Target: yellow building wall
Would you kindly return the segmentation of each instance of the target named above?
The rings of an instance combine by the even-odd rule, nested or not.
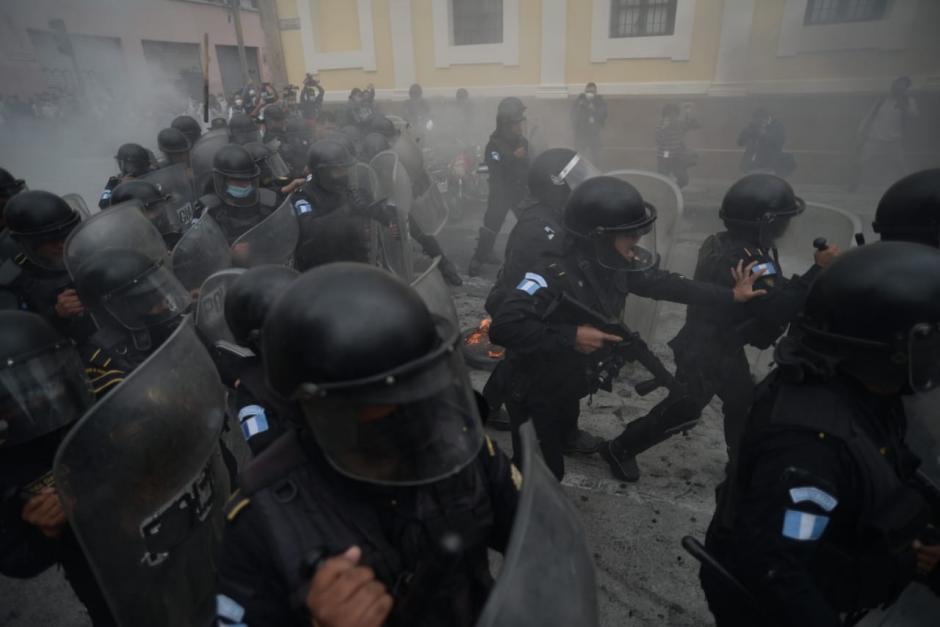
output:
[[[612,59],[604,63],[591,63],[592,0],[569,0],[567,6],[568,32],[566,74],[566,83],[578,85],[592,81],[600,83],[691,81],[711,81],[714,76],[717,57],[723,4],[723,0],[697,0],[695,13],[689,61],[673,61],[669,59]]]
[[[300,30],[280,30],[280,36],[286,72],[290,83],[296,85],[302,85],[306,71]],[[298,19],[296,0],[277,0],[276,4],[279,20]]]
[[[319,23],[314,23],[318,45],[320,52],[341,52],[360,49],[359,18],[357,4],[354,0],[319,0]],[[374,12],[379,8],[375,7]]]
[[[540,81],[541,19],[541,0],[520,0],[519,15],[520,36],[519,45],[519,66],[505,66],[501,64],[460,64],[438,69],[434,63],[434,42],[432,4],[431,0],[412,0],[412,31],[414,43],[416,74],[417,81],[424,86],[439,87],[460,87],[514,85],[522,84],[537,85]]]
[[[750,49],[751,69],[749,79],[761,81],[804,79],[865,78],[882,76],[887,78],[910,74],[936,74],[940,63],[940,40],[936,35],[936,25],[940,23],[940,3],[935,0],[922,0],[918,6],[915,30],[910,39],[911,47],[905,50],[894,51],[880,50],[855,50],[802,53],[792,56],[778,57],[777,52],[784,2],[756,1]]]

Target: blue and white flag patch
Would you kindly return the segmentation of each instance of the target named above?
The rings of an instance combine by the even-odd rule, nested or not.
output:
[[[227,625],[240,624],[245,614],[245,610],[238,602],[223,594],[218,594],[216,598],[217,602],[217,613],[220,625]]]
[[[104,189],[100,197],[101,200],[107,200],[111,198],[112,194],[112,190],[108,189]]]
[[[547,281],[539,274],[528,272],[525,276],[523,280],[517,285],[517,289],[525,292],[533,296],[538,290],[547,287]]]
[[[827,526],[830,519],[826,516],[816,515],[794,510],[788,509],[785,512],[782,534],[784,537],[799,541],[814,541],[819,539],[823,534]]]
[[[490,156],[493,161],[495,161],[499,162],[501,159],[500,155],[498,151],[491,151]]]
[[[298,216],[313,212],[313,208],[311,204],[306,200],[301,199],[294,203],[294,213]]]
[[[544,230],[546,234],[548,240],[552,240],[556,235],[556,233],[551,227],[546,225],[545,227],[544,225]]]
[[[811,502],[817,505],[825,512],[830,512],[838,505],[838,499],[822,490],[818,488],[810,486],[791,488],[789,492],[791,499],[794,504],[798,504],[804,502]]]
[[[775,264],[771,262],[766,262],[759,264],[755,265],[752,269],[752,273],[756,273],[764,271],[763,277],[776,275],[777,273]]]
[[[238,417],[244,437],[247,440],[256,435],[264,432],[268,430],[269,426],[264,408],[258,405],[249,405],[242,408],[239,412]]]

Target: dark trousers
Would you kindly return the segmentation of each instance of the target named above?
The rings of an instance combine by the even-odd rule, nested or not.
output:
[[[667,176],[671,175],[675,177],[677,186],[681,189],[688,184],[689,180],[687,159],[682,155],[673,157],[671,155],[669,158],[657,157],[657,168],[659,173]]]
[[[513,460],[518,467],[521,463],[521,447],[518,429],[527,420],[532,420],[537,435],[544,460],[546,464],[559,481],[564,477],[564,469],[563,446],[577,425],[580,409],[580,397],[574,394],[550,393],[544,390],[532,390],[521,398],[511,397],[506,404],[509,413],[513,448]]]
[[[676,380],[685,388],[681,394],[672,393],[644,416],[628,424],[616,441],[620,448],[633,455],[637,455],[676,434],[690,429],[698,423],[702,411],[716,394],[723,401],[724,433],[730,457],[735,454],[746,424],[747,416],[754,397],[754,384],[743,348],[738,353],[715,360],[705,360],[701,357],[694,357],[677,354]]]

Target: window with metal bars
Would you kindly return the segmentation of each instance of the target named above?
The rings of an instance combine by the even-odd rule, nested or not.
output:
[[[808,0],[804,20],[804,25],[818,25],[853,22],[881,20],[885,18],[888,6],[888,0]]]
[[[503,43],[503,0],[451,0],[453,37],[453,46],[463,45],[494,44]]]
[[[611,0],[610,27],[610,38],[617,38],[674,35],[677,0]]]

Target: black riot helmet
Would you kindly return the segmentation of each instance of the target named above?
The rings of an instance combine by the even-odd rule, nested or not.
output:
[[[771,174],[759,173],[748,175],[736,181],[726,193],[721,204],[719,215],[729,232],[736,236],[764,247],[769,247],[786,232],[791,220],[802,213],[806,207],[804,201],[796,196],[790,184],[782,178]]]
[[[115,157],[121,174],[127,176],[140,176],[151,170],[151,157],[149,151],[139,144],[131,143],[127,143],[120,146]]]
[[[409,98],[413,100],[420,99],[423,95],[423,90],[420,84],[414,83],[409,88]]]
[[[381,134],[387,138],[393,138],[399,133],[393,121],[386,116],[381,114],[375,114],[370,118],[369,125],[369,131]]]
[[[575,151],[565,148],[552,148],[541,153],[531,164],[528,175],[528,186],[530,194],[544,204],[559,211],[563,209],[570,195],[572,187],[568,185],[564,177],[560,176],[568,165],[577,155]]]
[[[192,146],[191,142],[184,133],[177,129],[173,128],[167,128],[161,130],[158,134],[157,140],[159,150],[172,160],[177,155],[184,155],[188,154]]]
[[[282,122],[287,119],[287,114],[281,106],[274,104],[264,107],[263,113],[264,121],[267,122],[276,122],[274,123]]]
[[[191,295],[161,261],[155,261],[141,251],[123,248],[106,248],[89,256],[78,268],[74,276],[76,290],[85,307],[105,311],[127,330],[136,331],[160,326],[176,320],[184,314],[191,304]]]
[[[940,248],[940,168],[925,170],[906,176],[890,186],[880,200],[873,225],[874,232],[880,234],[882,241],[907,241],[921,243]]]
[[[390,148],[389,142],[383,134],[376,132],[371,132],[364,137],[362,142],[361,153],[362,158],[367,164],[376,155]]]
[[[851,250],[839,256],[814,282],[809,292],[799,324],[801,342],[813,351],[826,357],[841,371],[871,387],[888,391],[906,388],[922,391],[940,384],[940,250],[923,245],[905,242],[879,242]]]
[[[197,120],[190,116],[186,115],[176,116],[171,123],[171,127],[178,130],[184,134],[192,146],[198,140],[202,133],[202,129]]]
[[[38,190],[26,190],[12,197],[5,206],[4,213],[7,227],[14,240],[21,245],[31,262],[47,270],[64,270],[63,251],[65,241],[68,235],[80,222],[80,215],[58,196],[49,192]]]
[[[224,306],[225,320],[237,343],[256,350],[260,349],[261,332],[265,318],[275,300],[300,275],[297,271],[282,265],[262,265],[247,270],[234,280],[226,292]]]
[[[656,250],[655,223],[657,216],[656,208],[644,201],[639,192],[627,182],[611,176],[599,176],[585,181],[573,191],[564,210],[564,223],[566,230],[574,236],[572,240],[579,248],[593,250],[596,260],[604,267],[617,270],[644,271],[656,266],[659,260]]]
[[[321,450],[335,469],[353,479],[388,485],[416,485],[434,482],[457,472],[475,459],[483,440],[477,408],[458,346],[460,330],[447,319],[434,317],[418,292],[392,274],[361,263],[332,263],[312,269],[299,277],[277,298],[264,323],[262,352],[269,388],[283,397],[296,401]]]
[[[213,179],[215,192],[226,204],[236,207],[250,207],[257,204],[261,172],[251,155],[245,147],[237,144],[227,144],[219,149],[213,157]]]
[[[312,144],[307,154],[307,167],[317,184],[326,190],[335,192],[347,189],[349,185],[349,170],[357,162],[347,147],[338,140],[330,139],[323,139]]]
[[[289,168],[279,153],[260,142],[251,142],[244,145],[244,147],[249,153],[260,171],[260,185],[265,186],[273,184],[278,181],[282,181],[289,177],[290,172]]]
[[[0,450],[29,442],[66,426],[78,419],[95,402],[90,387],[85,377],[83,364],[73,344],[61,335],[47,322],[36,314],[15,310],[0,311]]]
[[[228,121],[223,117],[216,117],[211,120],[210,125],[210,129],[213,130],[224,129],[228,128]]]
[[[157,227],[161,234],[165,236],[172,233],[179,233],[181,229],[178,216],[174,210],[175,209],[172,197],[162,190],[160,186],[149,181],[141,180],[130,180],[121,183],[113,190],[110,201],[113,206],[133,199],[140,200],[142,212]]]
[[[526,120],[525,115],[526,107],[518,97],[507,97],[500,101],[497,110],[497,129],[505,131],[512,127],[515,124],[521,123]]]
[[[235,113],[228,122],[229,135],[232,142],[238,144],[244,144],[253,141],[260,141],[260,134],[257,126],[249,115],[242,113]]]

